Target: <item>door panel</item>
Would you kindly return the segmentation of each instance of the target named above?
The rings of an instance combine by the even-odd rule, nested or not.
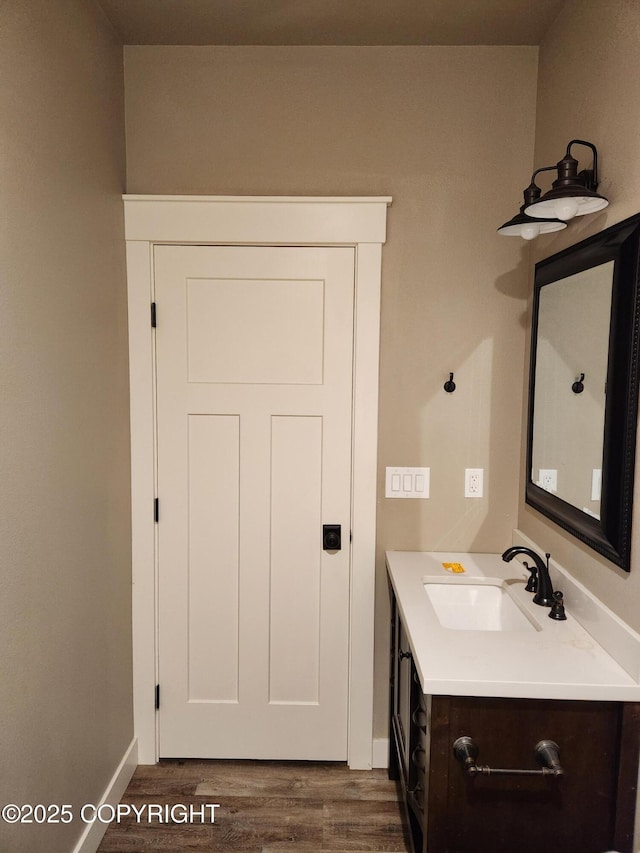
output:
[[[233,415],[188,415],[189,471],[189,563],[188,567],[189,599],[188,700],[238,702],[239,512],[239,452],[240,418]],[[225,648],[225,654],[216,657],[214,666],[211,650]],[[216,572],[211,571],[211,556],[216,553]]]
[[[160,756],[344,760],[346,753],[348,662],[349,548],[330,553],[322,550],[322,524],[341,523],[348,546],[350,504],[354,250],[330,248],[160,246],[156,248],[158,480],[161,514],[158,529],[159,588]]]
[[[321,578],[321,552],[318,546],[318,533],[322,525],[322,419],[318,417],[277,417],[272,419],[271,461],[272,465],[270,590],[271,598],[269,689],[270,703],[319,703]],[[291,504],[290,494],[296,494],[295,506]]]
[[[215,382],[280,384],[284,383],[317,384],[322,382],[324,281],[212,279],[189,279],[187,286],[189,380],[193,382]]]

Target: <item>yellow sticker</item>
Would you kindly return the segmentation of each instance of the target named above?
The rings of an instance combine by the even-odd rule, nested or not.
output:
[[[454,573],[464,573],[465,570],[461,563],[442,563],[442,565],[445,569]]]

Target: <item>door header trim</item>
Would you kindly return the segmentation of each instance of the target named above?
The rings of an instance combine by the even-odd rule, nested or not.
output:
[[[391,201],[390,197],[370,197],[345,198],[198,196],[170,196],[124,195],[125,221],[125,236],[127,240],[190,243],[226,243],[301,244],[326,245],[386,242],[386,210]]]

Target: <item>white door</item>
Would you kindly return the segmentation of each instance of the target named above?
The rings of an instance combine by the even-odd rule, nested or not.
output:
[[[347,756],[350,512],[354,249],[344,248],[161,246],[155,248],[159,526],[159,756],[345,760]],[[322,526],[341,524],[342,550],[322,550]]]

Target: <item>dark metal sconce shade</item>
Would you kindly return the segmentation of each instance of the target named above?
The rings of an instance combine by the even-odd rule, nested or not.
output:
[[[525,205],[525,215],[535,218],[555,217],[567,221],[575,216],[593,213],[605,208],[609,203],[607,199],[596,191],[598,186],[597,163],[597,148],[589,142],[577,139],[569,142],[564,158],[554,166],[534,171],[534,176],[540,171],[556,168],[558,176],[547,193]],[[593,169],[578,172],[578,161],[571,156],[571,148],[575,143],[589,147],[593,153]]]
[[[566,222],[556,219],[550,219],[534,218],[527,215],[523,212],[524,205],[518,214],[497,229],[498,233],[507,236],[519,236],[527,240],[533,239],[541,233],[548,233],[560,230],[567,227]]]
[[[541,196],[541,190],[533,181],[524,191],[524,202],[518,214],[497,229],[499,234],[507,236],[519,236],[527,240],[533,239],[542,233],[548,233],[566,228],[566,222],[553,218],[530,217],[525,212],[525,208]]]

